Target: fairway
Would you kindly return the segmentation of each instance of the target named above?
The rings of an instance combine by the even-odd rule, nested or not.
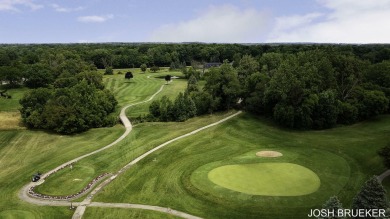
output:
[[[252,195],[275,196],[297,196],[309,194],[317,191],[320,185],[320,180],[314,172],[300,165],[289,163],[259,163],[255,164],[251,164],[229,165],[218,167],[209,172],[208,177],[213,183],[228,189]]]

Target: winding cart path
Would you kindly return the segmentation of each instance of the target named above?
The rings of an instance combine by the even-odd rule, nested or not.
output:
[[[107,179],[94,188],[90,194],[81,202],[72,202],[72,206],[78,206],[72,218],[75,219],[82,218],[83,215],[87,206],[91,207],[114,208],[127,208],[151,210],[165,213],[189,219],[200,219],[200,218],[189,214],[172,209],[163,207],[147,205],[124,203],[111,203],[91,202],[94,195],[111,182],[120,174],[150,154],[177,140],[187,137],[203,130],[217,125],[238,115],[243,112],[240,111],[216,122],[195,130],[191,132],[180,136],[168,141],[152,149],[138,157],[123,167],[117,172]],[[132,130],[132,125],[126,114],[126,110],[130,107],[150,101],[159,93],[163,90],[164,86],[163,84],[159,90],[155,93],[147,100],[128,105],[122,108],[120,114],[120,119],[126,130],[120,137],[110,144],[99,149],[71,160],[47,172],[41,176],[42,179],[59,170],[86,157],[90,156],[105,150],[113,146],[127,137]],[[30,182],[21,189],[18,196],[23,200],[30,203],[38,205],[59,206],[70,206],[70,200],[53,200],[40,198],[29,195],[29,190],[33,187],[45,182],[41,180],[37,182]],[[85,195],[88,191],[80,195]]]

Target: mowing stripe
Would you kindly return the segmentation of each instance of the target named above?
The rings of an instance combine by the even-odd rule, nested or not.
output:
[[[135,209],[140,209],[156,211],[166,213],[180,217],[188,219],[200,219],[202,218],[198,217],[182,212],[168,208],[156,206],[146,205],[137,204],[119,203],[108,203],[96,202],[92,202],[89,206],[93,207],[112,208],[116,208]]]

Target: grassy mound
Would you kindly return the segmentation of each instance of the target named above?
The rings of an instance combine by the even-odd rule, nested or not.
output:
[[[258,163],[256,164],[250,164],[228,165],[216,168],[209,172],[208,177],[211,181],[220,186],[236,191],[253,195],[276,196],[297,196],[309,194],[317,191],[320,185],[320,180],[314,172],[300,165],[289,163]]]

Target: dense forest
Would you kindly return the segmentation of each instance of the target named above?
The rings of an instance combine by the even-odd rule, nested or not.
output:
[[[101,83],[101,77],[95,69],[105,69],[108,74],[114,68],[150,67],[156,70],[164,66],[173,69],[181,69],[189,80],[187,90],[174,100],[164,98],[151,104],[150,110],[152,118],[163,121],[183,121],[193,116],[233,108],[242,108],[256,114],[269,116],[283,126],[302,129],[320,129],[333,127],[337,124],[349,124],[389,112],[390,86],[390,45],[384,45],[276,44],[245,45],[239,44],[204,44],[200,43],[178,44],[136,44],[117,43],[113,44],[58,44],[36,45],[0,45],[0,81],[4,86],[11,87],[26,86],[34,89],[21,100],[23,121],[30,127],[51,129],[62,133],[69,129],[71,133],[85,130],[91,127],[100,127],[111,123],[116,119],[106,118],[116,106],[116,102],[111,93],[105,90]],[[200,66],[207,62],[223,63],[220,67],[212,68],[203,71]],[[79,108],[76,103],[81,103],[91,99],[89,107]],[[89,117],[79,121],[71,118],[75,112],[84,116],[76,118]],[[198,85],[198,80],[205,80],[205,85],[201,89]],[[90,115],[102,115],[100,121]],[[53,127],[60,121],[64,121],[61,127]],[[96,112],[90,112],[86,109],[96,109]],[[88,98],[83,99],[86,94],[92,95]],[[72,108],[66,102],[73,102]],[[79,124],[73,127],[69,124]]]

